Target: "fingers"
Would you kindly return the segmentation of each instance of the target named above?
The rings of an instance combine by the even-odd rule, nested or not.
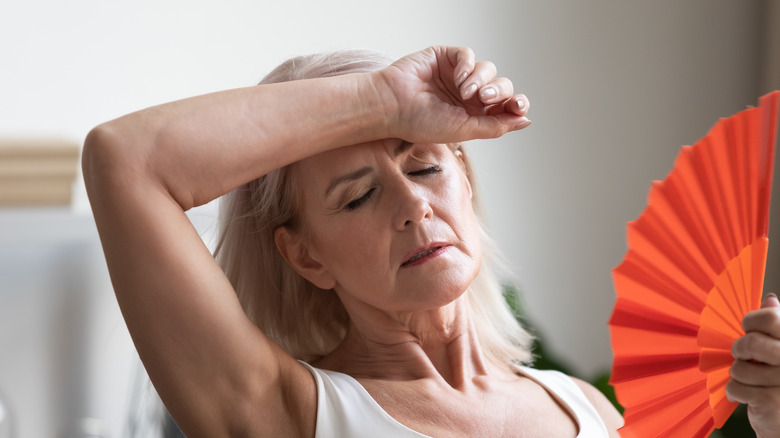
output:
[[[775,338],[759,332],[750,332],[733,342],[732,347],[732,355],[737,359],[747,361],[751,360],[760,362],[775,366],[780,366],[780,339]]]
[[[447,52],[449,61],[454,65],[454,82],[463,100],[467,100],[477,96],[484,105],[491,105],[502,103],[508,112],[523,115],[519,113],[525,106],[527,112],[528,101],[526,97],[515,96],[512,82],[504,77],[496,78],[497,72],[496,65],[489,61],[475,61],[475,56],[472,50],[468,48],[448,48]],[[512,102],[508,100],[514,97],[518,100]]]
[[[497,129],[494,131],[498,134],[484,136],[479,138],[492,138],[500,136],[507,132],[520,130],[531,125],[531,121],[527,117],[506,113],[500,113],[493,116],[492,120],[496,125]]]
[[[777,297],[770,295],[764,301],[762,308],[748,313],[743,319],[742,324],[746,334],[732,343],[732,355],[737,359],[745,361],[756,361],[775,366],[780,366],[780,307],[777,307]]]
[[[775,295],[770,294],[764,301],[761,309],[747,313],[743,319],[742,325],[746,335],[736,340],[732,345],[732,354],[736,359],[760,361],[772,365],[780,366],[780,305]]]
[[[522,94],[519,94],[490,107],[487,109],[486,114],[491,115],[495,115],[504,113],[513,114],[521,116],[525,116],[529,109],[530,103],[526,96]]]
[[[473,71],[459,87],[459,91],[463,100],[468,100],[474,98],[478,98],[481,103],[487,106],[500,103],[503,104],[508,103],[508,100],[514,97],[514,90],[512,82],[508,79],[504,77],[496,78],[496,67],[492,62],[486,61],[481,61],[476,63]],[[515,108],[519,109],[527,103],[527,98],[523,98],[523,100],[514,102]]]
[[[758,363],[741,360],[736,360],[732,365],[730,372],[731,377],[738,382],[745,385],[764,387],[776,386],[780,387],[780,367],[773,366],[762,363]]]
[[[777,299],[774,295],[770,295],[764,300],[764,304],[761,309],[750,312],[744,317],[742,322],[743,328],[746,332],[759,332],[780,339],[780,307],[776,307]]]
[[[485,104],[491,104],[504,101],[512,97],[514,93],[512,82],[506,78],[497,78],[489,82],[479,89],[479,100]]]
[[[468,75],[459,88],[462,100],[467,100],[475,96],[479,90],[482,90],[487,85],[492,82],[496,75],[497,71],[495,66],[492,62],[486,61],[482,61],[475,63],[473,71]],[[496,87],[494,84],[491,88],[494,90],[494,94],[495,96]]]
[[[732,344],[732,355],[737,359],[732,365],[730,372],[731,377],[725,387],[726,396],[731,401],[748,404],[748,412],[751,424],[759,436],[773,436],[780,426],[780,373],[780,322],[780,304],[775,296],[770,296],[765,299],[761,309],[748,313],[743,319],[743,326],[747,333]]]
[[[460,87],[474,70],[475,66],[475,56],[473,51],[467,47],[460,48],[447,48],[448,61],[455,66],[454,71],[455,87]]]
[[[476,61],[474,52],[468,48],[434,46],[432,52],[436,56],[438,64],[436,83],[441,93],[439,97],[453,107],[458,107],[459,111],[463,108],[470,119],[468,124],[459,123],[462,130],[471,132],[472,138],[491,138],[500,136],[507,132],[526,128],[531,122],[525,117],[530,105],[527,96],[515,93],[513,84],[507,77],[497,77],[497,67],[490,61]]]
[[[763,301],[762,306],[762,308],[780,308],[780,301],[777,296],[773,293],[769,293]]]
[[[511,111],[519,115],[525,115],[529,111],[530,107],[530,102],[524,94],[520,94],[514,98],[514,102],[510,102],[511,106]]]
[[[751,409],[762,410],[769,412],[778,412],[780,409],[780,387],[775,387],[771,388],[748,385],[742,383],[734,379],[730,379],[727,384],[725,390],[728,400],[735,402],[744,403],[749,405]]]
[[[474,68],[459,85],[459,91],[463,100],[476,98],[486,107],[485,114],[492,115],[507,113],[523,116],[527,114],[530,104],[528,98],[522,94],[514,95],[514,88],[512,83],[508,78],[502,77],[496,78],[497,71],[495,65],[488,61],[474,62]]]

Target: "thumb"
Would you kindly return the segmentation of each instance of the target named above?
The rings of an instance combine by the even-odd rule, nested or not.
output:
[[[763,300],[761,308],[780,308],[780,300],[778,300],[778,298],[774,293],[770,293]]]

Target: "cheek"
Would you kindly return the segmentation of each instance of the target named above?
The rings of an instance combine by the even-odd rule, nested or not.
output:
[[[437,202],[442,208],[441,214],[446,217],[459,234],[459,237],[470,243],[474,242],[479,243],[479,230],[478,221],[474,210],[470,188],[466,181],[465,176],[458,174],[458,177],[448,178],[446,183],[437,193]]]
[[[388,256],[388,248],[382,240],[380,231],[370,228],[371,222],[357,217],[353,220],[344,221],[327,227],[323,227],[312,233],[312,243],[323,264],[337,279],[341,283],[354,281],[366,276],[376,279],[378,275],[382,275],[376,271],[382,268],[381,260],[386,260]]]

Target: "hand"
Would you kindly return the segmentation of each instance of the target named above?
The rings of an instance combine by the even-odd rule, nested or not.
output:
[[[743,325],[746,335],[736,340],[732,346],[732,354],[736,359],[730,371],[731,377],[726,387],[726,394],[729,400],[747,404],[749,420],[758,437],[776,437],[780,431],[780,302],[775,295],[769,295],[764,301],[760,310],[750,312],[743,318]]]
[[[378,72],[379,82],[378,89],[388,92],[386,101],[392,102],[388,119],[390,136],[413,142],[426,142],[449,143],[481,138],[492,138],[529,126],[530,122],[525,116],[529,107],[528,99],[522,94],[514,95],[513,86],[508,78],[496,78],[496,66],[488,61],[476,62],[472,49],[436,46],[402,58],[387,68]]]

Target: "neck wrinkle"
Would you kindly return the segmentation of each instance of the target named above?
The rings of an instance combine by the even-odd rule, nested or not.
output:
[[[408,380],[431,379],[439,380],[456,390],[469,390],[474,378],[488,374],[488,367],[470,318],[470,312],[465,295],[442,309],[414,314],[379,317],[372,314],[370,318],[352,319],[347,335],[340,346],[315,366],[345,373],[357,378],[365,378],[383,380]]]

